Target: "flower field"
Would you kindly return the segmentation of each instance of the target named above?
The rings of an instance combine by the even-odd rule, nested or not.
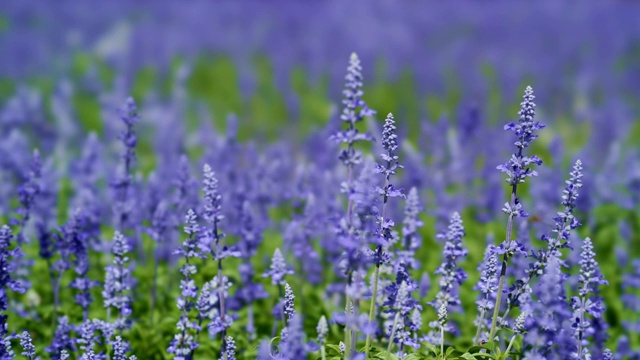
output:
[[[375,1],[261,2],[25,2],[9,0],[0,9],[0,359],[184,359],[259,360],[640,359],[640,49],[639,4],[631,2],[408,2]]]

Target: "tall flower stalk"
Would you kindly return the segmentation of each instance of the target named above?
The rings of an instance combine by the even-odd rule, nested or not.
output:
[[[120,120],[125,124],[125,130],[118,136],[123,145],[124,149],[121,155],[122,159],[122,163],[117,175],[111,184],[116,194],[116,201],[114,209],[115,217],[115,225],[118,230],[123,231],[128,228],[128,223],[133,205],[131,197],[131,187],[133,179],[132,172],[132,168],[136,158],[135,149],[137,145],[137,137],[134,128],[135,124],[140,120],[137,111],[137,107],[133,98],[127,98],[123,107],[119,111]]]
[[[519,298],[523,295],[533,279],[543,273],[551,257],[561,258],[560,249],[569,247],[569,240],[571,232],[581,224],[574,216],[573,212],[576,206],[579,194],[579,190],[582,186],[582,162],[578,159],[571,170],[569,180],[564,181],[566,185],[563,190],[561,198],[561,204],[564,208],[563,211],[557,213],[554,219],[555,224],[552,231],[555,235],[551,236],[543,235],[541,239],[547,243],[547,248],[532,253],[536,261],[530,265],[523,279],[518,280],[510,290],[508,296],[507,308],[504,315],[505,318],[512,309],[519,306]]]
[[[459,263],[466,256],[468,252],[463,246],[462,239],[465,234],[462,220],[459,213],[455,212],[451,215],[449,224],[446,234],[438,234],[438,238],[446,239],[443,251],[443,258],[442,263],[437,269],[435,273],[441,277],[439,283],[440,287],[435,299],[429,304],[439,311],[444,307],[448,314],[459,310],[461,303],[459,296],[459,288],[468,275],[464,271]],[[450,324],[445,325],[443,324],[432,323],[430,327],[446,332],[454,332],[455,328]],[[432,332],[428,339],[432,344],[436,344],[437,335]]]
[[[474,344],[478,344],[481,339],[482,333],[485,329],[487,325],[486,318],[486,313],[494,307],[495,295],[498,279],[498,259],[493,245],[489,245],[485,251],[484,261],[479,268],[481,275],[475,289],[480,291],[480,295],[476,302],[479,313],[476,321],[477,331],[474,340]]]
[[[584,345],[589,343],[586,340],[586,335],[592,327],[592,323],[588,319],[587,314],[595,319],[600,318],[603,314],[605,309],[602,300],[598,295],[600,286],[609,284],[601,273],[598,264],[596,260],[592,242],[590,238],[586,238],[583,243],[580,262],[579,285],[580,283],[579,295],[572,298],[571,301],[575,320],[572,326],[575,332],[577,358],[580,359],[586,358],[589,353],[588,348]]]
[[[175,251],[175,254],[182,256],[185,261],[184,265],[180,268],[183,278],[180,283],[181,293],[177,300],[177,305],[181,312],[180,318],[177,324],[178,333],[176,333],[169,346],[167,352],[174,354],[176,360],[189,360],[193,359],[193,354],[198,345],[197,338],[193,335],[199,333],[200,328],[196,322],[191,320],[190,315],[191,310],[196,306],[195,300],[198,294],[198,289],[193,278],[197,271],[196,266],[191,262],[198,258],[207,258],[200,250],[199,239],[201,235],[201,227],[197,222],[197,218],[193,210],[189,210],[185,218],[184,232],[188,235],[181,248]]]
[[[341,191],[347,195],[347,210],[341,226],[347,228],[342,231],[349,238],[345,241],[357,242],[354,238],[354,203],[352,195],[354,191],[355,167],[362,163],[362,153],[354,147],[356,143],[362,141],[371,141],[372,137],[367,133],[360,133],[356,126],[360,122],[366,117],[373,116],[376,112],[369,108],[362,98],[363,94],[362,87],[362,70],[358,56],[353,52],[350,57],[343,94],[344,98],[342,102],[344,106],[340,118],[347,125],[345,129],[334,134],[331,139],[348,146],[340,150],[339,159],[347,169],[347,180],[341,185]],[[346,347],[345,356],[349,357],[353,343],[351,338],[353,333],[345,326],[345,341]],[[356,267],[355,264],[346,264],[345,274],[347,278],[347,288],[351,285],[353,272]],[[353,305],[347,290],[345,290],[345,308],[347,312]],[[346,249],[347,252],[360,251],[360,249]],[[359,257],[347,254],[347,258],[355,259]]]
[[[518,123],[510,122],[503,129],[513,131],[517,138],[515,145],[517,149],[506,164],[500,165],[496,168],[508,175],[506,180],[511,186],[510,202],[505,203],[503,210],[508,216],[505,242],[501,244],[497,251],[502,255],[502,259],[496,297],[489,336],[489,340],[494,339],[497,329],[497,323],[509,259],[520,249],[516,241],[512,241],[513,223],[514,217],[527,217],[517,196],[517,188],[519,184],[524,183],[527,177],[538,176],[532,165],[542,165],[542,160],[535,155],[529,156],[524,155],[524,150],[539,136],[534,132],[545,127],[535,119],[535,107],[533,89],[528,85],[524,92]]]
[[[383,163],[377,165],[377,172],[384,176],[384,187],[376,189],[383,199],[381,215],[378,221],[379,225],[377,237],[377,242],[373,257],[375,268],[374,272],[372,296],[370,304],[369,315],[369,321],[373,322],[375,315],[379,276],[380,274],[380,266],[389,261],[389,255],[385,253],[385,249],[394,238],[393,230],[394,222],[387,218],[387,205],[389,198],[403,196],[402,192],[394,187],[390,181],[391,176],[396,174],[396,170],[403,167],[398,162],[398,157],[395,153],[398,147],[398,145],[395,122],[393,115],[389,113],[384,124],[382,136],[382,145],[386,152],[380,155]],[[369,354],[371,336],[367,334],[365,346],[365,359]]]
[[[212,256],[217,262],[218,292],[218,300],[219,308],[218,315],[213,319],[209,325],[209,334],[214,335],[221,332],[222,347],[221,351],[223,360],[227,360],[226,341],[226,329],[231,326],[234,319],[226,314],[225,297],[225,291],[222,262],[226,257],[239,257],[240,253],[229,247],[222,245],[222,240],[226,235],[220,231],[219,226],[220,221],[224,219],[221,209],[221,196],[218,189],[218,182],[213,171],[209,165],[205,164],[203,170],[203,191],[205,196],[204,213],[204,218],[210,225],[208,232],[208,236],[211,241],[211,252]]]
[[[283,256],[279,248],[274,251],[269,270],[264,273],[261,277],[270,277],[272,284],[277,286],[279,295],[277,306],[279,307],[278,311],[279,315],[283,322],[285,322],[284,299],[283,287],[287,282],[283,279],[287,275],[293,275],[294,271],[287,265]],[[274,334],[277,326],[277,320],[274,326]]]
[[[9,290],[16,292],[23,293],[25,290],[20,282],[12,278],[12,272],[14,267],[11,259],[22,256],[21,248],[10,249],[13,238],[13,234],[11,230],[8,226],[4,225],[0,228],[0,355],[4,356],[11,350],[6,348],[6,339],[8,335],[7,324],[8,315],[6,313],[9,307],[9,299],[7,295]]]
[[[131,313],[131,298],[129,293],[131,289],[131,271],[127,263],[129,262],[128,253],[130,248],[125,238],[120,232],[116,232],[114,236],[112,249],[113,261],[111,265],[107,266],[104,288],[102,292],[104,300],[104,305],[107,310],[107,320],[110,321],[111,307],[115,308],[119,314],[114,324],[114,328],[118,330],[121,337],[123,330],[129,327],[127,318]]]

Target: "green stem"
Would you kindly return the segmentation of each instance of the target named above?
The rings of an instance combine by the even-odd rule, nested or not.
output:
[[[326,355],[324,343],[321,347],[321,360],[326,360]]]
[[[369,322],[373,322],[375,313],[377,299],[378,281],[380,268],[378,264],[375,269],[374,278],[373,291],[372,296],[369,313]],[[369,355],[370,346],[371,338],[370,334],[367,334],[366,338],[365,349],[365,359],[367,359]]]
[[[351,339],[351,334],[352,334],[349,328],[347,323],[347,319],[350,313],[351,304],[351,300],[348,294],[346,295],[345,318],[345,342],[344,340],[345,346],[345,359],[348,359],[350,355],[352,342]]]
[[[485,321],[485,313],[486,313],[485,309],[483,309],[480,314],[480,321],[477,328],[476,336],[475,336],[473,344],[476,345],[478,344],[483,327],[484,329],[485,324],[484,319]]]
[[[389,360],[391,349],[394,341],[396,329],[400,314],[400,312],[396,312],[392,328],[392,330],[387,350],[385,357],[385,360]]]
[[[444,359],[444,326],[442,325],[440,326],[441,338],[441,353],[440,353],[443,359]]]
[[[494,338],[497,331],[497,319],[499,314],[502,297],[502,289],[504,285],[505,276],[501,275],[499,280],[498,291],[494,308],[492,319],[490,332],[489,336],[488,341],[493,341]],[[503,268],[506,268],[506,262],[503,262]]]
[[[515,335],[513,335],[511,339],[505,352],[505,356],[507,356],[507,358],[512,347],[514,342],[517,335],[516,333]]]
[[[507,251],[503,254],[503,258],[500,273],[499,284],[498,284],[496,300],[493,313],[489,338],[488,341],[493,341],[497,330],[497,319],[499,314],[506,274],[506,270],[509,258],[508,253],[510,246],[513,228],[513,215],[511,212],[508,217],[505,243]],[[516,191],[517,185],[513,185],[510,204],[513,209],[516,205]]]
[[[578,336],[578,356],[581,360],[583,357],[583,343],[582,345],[583,339],[583,335],[582,326],[584,322],[584,313],[583,309],[579,309],[580,314],[579,319],[580,322]],[[581,304],[584,304],[584,298],[581,299]]]

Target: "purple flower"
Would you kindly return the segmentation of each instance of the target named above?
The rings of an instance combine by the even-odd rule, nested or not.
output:
[[[398,162],[398,157],[395,153],[398,147],[395,123],[392,113],[387,116],[383,129],[382,140],[382,145],[386,152],[380,155],[384,164],[377,164],[376,171],[384,176],[384,188],[376,187],[376,191],[383,198],[382,213],[377,220],[379,226],[376,237],[377,241],[376,248],[374,255],[374,262],[377,267],[386,262],[388,255],[383,253],[383,247],[388,247],[397,239],[393,229],[394,223],[388,216],[387,211],[389,197],[405,197],[400,189],[396,189],[390,181],[391,176],[396,174],[396,170],[403,167]]]
[[[524,183],[527,177],[537,176],[537,172],[532,169],[531,165],[534,164],[539,166],[543,163],[536,155],[528,156],[523,156],[523,150],[528,147],[538,136],[534,131],[542,129],[546,126],[537,121],[534,121],[535,113],[535,107],[533,91],[531,87],[527,86],[521,105],[521,109],[518,114],[520,118],[518,123],[511,122],[505,125],[504,129],[513,131],[517,138],[516,145],[517,151],[506,164],[496,167],[507,175],[507,180],[512,186],[516,186],[521,183]]]
[[[131,197],[130,189],[132,182],[132,170],[133,164],[136,158],[135,151],[137,144],[137,137],[133,128],[139,120],[137,111],[137,107],[133,98],[128,97],[119,112],[120,119],[125,126],[125,130],[120,134],[119,138],[123,145],[124,149],[121,155],[123,163],[111,185],[116,194],[116,202],[114,206],[114,210],[116,222],[115,223],[117,229],[122,230],[131,225],[128,222],[133,206],[133,200]]]
[[[201,251],[198,240],[201,235],[201,227],[197,222],[197,218],[194,212],[190,209],[185,217],[185,222],[184,231],[189,236],[184,240],[182,248],[175,251],[175,254],[181,255],[185,261],[184,265],[180,268],[183,278],[180,283],[181,293],[177,300],[177,304],[181,314],[176,326],[178,331],[172,340],[167,350],[168,353],[174,354],[176,359],[191,359],[193,352],[198,346],[197,335],[201,329],[197,322],[190,320],[190,312],[196,305],[195,300],[198,294],[198,289],[193,278],[197,271],[196,266],[190,262],[198,258],[207,258]]]
[[[282,340],[279,345],[277,353],[275,355],[274,359],[279,360],[302,359],[307,358],[308,348],[305,342],[305,336],[302,325],[302,318],[296,313],[289,321],[286,327],[282,331],[281,338]]]
[[[570,326],[572,312],[567,301],[565,289],[565,282],[566,276],[562,273],[560,260],[552,255],[540,280],[533,289],[534,299],[523,301],[522,310],[530,314],[525,323],[525,327],[527,332],[524,336],[524,342],[532,347],[525,356],[532,356],[536,354],[556,358],[570,358],[570,354],[573,350],[571,346],[573,341]]]
[[[437,238],[446,239],[445,245],[443,251],[443,262],[438,268],[435,273],[441,276],[440,285],[440,289],[433,304],[434,308],[439,308],[443,303],[449,308],[457,308],[460,304],[460,300],[458,297],[458,288],[467,277],[467,275],[458,263],[466,256],[468,252],[463,246],[462,239],[465,234],[461,218],[458,212],[454,212],[451,217],[447,232],[444,234],[439,234]]]
[[[116,336],[115,340],[113,344],[113,349],[114,353],[112,359],[115,360],[133,360],[137,358],[134,356],[127,357],[126,353],[129,349],[129,345],[120,337],[122,336]]]
[[[22,347],[23,351],[21,355],[26,357],[30,360],[35,360],[36,358],[35,350],[35,346],[34,346],[30,335],[29,332],[25,331],[18,335],[16,336],[19,338],[21,347]]]
[[[226,313],[224,286],[222,285],[224,282],[222,260],[228,257],[240,257],[242,254],[233,247],[222,246],[221,241],[226,235],[220,231],[219,226],[220,221],[224,219],[221,209],[221,202],[222,198],[218,189],[218,181],[209,165],[205,164],[203,170],[203,191],[205,196],[204,201],[204,217],[207,222],[211,224],[211,228],[207,231],[207,236],[213,243],[210,250],[214,259],[217,260],[218,282],[220,285],[218,288],[218,295],[219,311],[216,317],[213,318],[208,327],[209,333],[211,337],[220,332],[223,343],[222,354],[226,351],[225,347],[226,329],[232,325],[234,318]]]
[[[218,189],[218,181],[214,173],[209,165],[205,163],[203,170],[203,191],[205,195],[204,198],[204,218],[208,223],[216,224],[224,219],[221,209],[221,196]]]
[[[41,188],[40,182],[42,169],[42,160],[38,150],[34,150],[33,154],[32,161],[24,176],[24,182],[18,187],[18,198],[20,206],[16,211],[21,217],[12,221],[14,224],[19,226],[16,238],[18,244],[23,244],[26,240],[23,233],[26,226],[30,218],[31,212],[36,198],[40,192]]]
[[[419,342],[416,341],[421,326],[421,319],[414,314],[421,311],[422,307],[417,300],[413,298],[412,293],[418,289],[417,283],[411,279],[406,265],[402,263],[398,267],[395,282],[387,286],[385,289],[388,299],[384,304],[390,308],[384,312],[390,315],[386,324],[387,336],[391,335],[394,317],[397,315],[398,319],[395,330],[395,336],[391,340],[400,345],[404,345],[416,348],[420,347]]]
[[[74,327],[70,324],[67,315],[62,317],[58,318],[58,325],[54,333],[54,336],[51,345],[45,349],[47,353],[51,354],[53,360],[57,360],[62,359],[61,352],[65,350],[73,353],[76,349],[76,340],[71,337],[71,332],[74,331]]]
[[[573,171],[570,172],[570,179],[565,181],[566,185],[561,198],[561,203],[564,207],[563,211],[557,213],[554,219],[555,224],[553,230],[555,236],[542,235],[542,240],[547,242],[547,248],[532,252],[531,255],[536,261],[530,264],[524,277],[516,282],[510,289],[508,296],[508,301],[509,307],[515,307],[519,306],[519,298],[526,289],[527,285],[536,277],[540,276],[547,264],[550,257],[560,258],[561,254],[560,249],[569,247],[569,237],[571,231],[580,225],[579,221],[574,217],[573,213],[578,195],[578,191],[582,186],[582,162],[578,159],[573,167]]]
[[[95,335],[96,327],[93,321],[89,320],[85,320],[79,327],[78,331],[81,338],[76,340],[76,343],[79,344],[79,349],[84,351],[85,353],[89,351],[94,349],[94,345],[98,338]]]
[[[227,336],[224,340],[225,344],[224,349],[225,347],[225,352],[224,356],[221,357],[220,360],[235,360],[235,354],[236,346],[234,341],[232,337],[231,336]]]
[[[93,297],[91,293],[91,289],[100,283],[90,279],[89,274],[90,267],[88,238],[82,229],[84,218],[81,211],[76,210],[73,214],[67,225],[62,229],[61,250],[62,257],[60,270],[66,270],[69,266],[73,268],[76,276],[69,285],[69,287],[78,291],[74,296],[75,301],[83,310],[83,320],[87,321],[89,307],[93,301]],[[65,254],[74,255],[70,263],[65,264]]]
[[[498,282],[498,256],[493,245],[489,245],[485,250],[484,260],[477,269],[480,271],[480,278],[474,289],[480,291],[476,304],[478,307],[478,316],[474,324],[476,325],[478,329],[474,343],[477,343],[481,340],[486,341],[488,334],[484,334],[482,330],[491,325],[487,323],[485,315],[493,309],[495,301]]]
[[[116,231],[113,241],[112,249],[113,259],[112,263],[106,267],[106,271],[104,287],[102,294],[104,301],[104,305],[110,315],[111,306],[118,311],[118,317],[114,324],[115,329],[121,330],[126,329],[131,325],[126,319],[131,313],[131,297],[129,293],[131,289],[131,271],[127,263],[129,262],[128,253],[130,249],[126,240],[120,232]]]
[[[287,275],[293,275],[294,271],[290,269],[286,263],[284,258],[279,248],[274,251],[270,267],[262,276],[263,278],[270,277],[273,285],[281,286],[287,282],[283,279]]]
[[[466,256],[468,251],[463,246],[462,239],[465,234],[461,218],[458,212],[454,212],[451,216],[447,232],[444,234],[439,234],[437,238],[446,239],[443,251],[443,263],[437,268],[435,273],[440,276],[439,289],[435,299],[429,303],[433,307],[439,311],[443,307],[448,314],[454,312],[461,312],[460,306],[461,302],[459,298],[459,287],[467,277],[467,275],[458,263]],[[429,342],[436,344],[440,342],[440,336],[438,332],[440,325],[434,322],[430,324],[434,330],[429,336]],[[456,333],[456,327],[451,323],[447,323],[444,330],[448,332]]]
[[[7,294],[9,290],[20,293],[25,293],[25,289],[21,281],[14,278],[12,274],[16,269],[16,260],[24,256],[19,246],[12,250],[9,250],[13,238],[13,234],[11,230],[7,225],[3,225],[0,229],[0,355],[5,351],[3,340],[8,336],[7,323],[8,316],[6,312],[9,308],[9,299]]]
[[[326,340],[326,337],[329,331],[328,324],[325,316],[323,315],[322,315],[319,320],[316,329],[318,337],[317,338],[317,342],[322,345],[324,345]]]
[[[295,296],[291,287],[286,281],[284,285],[284,290],[283,313],[288,321],[290,321],[296,313],[294,306],[294,302]]]
[[[376,113],[369,108],[362,98],[363,94],[362,87],[362,70],[358,56],[352,52],[350,59],[346,77],[345,89],[343,91],[344,98],[342,102],[344,106],[340,119],[348,125],[346,130],[338,132],[331,137],[335,141],[347,144],[347,148],[341,150],[339,158],[348,169],[361,163],[362,159],[362,153],[354,148],[354,144],[359,141],[371,141],[372,137],[368,133],[364,134],[359,133],[355,125],[366,117],[372,116]]]
[[[419,263],[415,258],[415,254],[423,241],[418,230],[424,225],[419,216],[422,209],[420,202],[417,188],[412,187],[409,192],[406,198],[402,231],[402,250],[398,250],[396,254],[398,258],[397,261],[406,263],[409,268],[414,269],[419,268]]]
[[[595,254],[593,250],[593,245],[590,238],[586,238],[583,243],[581,254],[579,278],[579,296],[575,296],[571,298],[572,307],[574,311],[573,316],[574,320],[572,324],[575,333],[577,352],[577,357],[582,358],[589,353],[587,335],[593,330],[592,325],[587,316],[598,319],[603,315],[605,308],[602,300],[598,295],[600,286],[609,284],[601,273],[598,264],[595,259]]]
[[[314,246],[315,237],[321,232],[322,219],[317,218],[322,215],[318,213],[318,206],[316,198],[313,194],[309,194],[305,199],[304,209],[302,215],[294,215],[293,219],[289,222],[284,230],[283,237],[286,252],[290,251],[294,258],[298,259],[301,265],[301,270],[310,284],[319,284],[322,280],[322,265],[320,255]]]

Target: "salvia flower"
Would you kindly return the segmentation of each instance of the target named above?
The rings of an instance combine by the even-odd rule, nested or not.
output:
[[[415,269],[419,268],[419,264],[415,258],[415,253],[421,245],[422,241],[419,230],[424,224],[419,217],[421,210],[422,212],[418,191],[416,187],[412,187],[407,194],[404,215],[402,231],[402,249],[398,251],[397,250],[398,262],[405,262],[410,268]]]
[[[75,341],[79,344],[79,349],[85,352],[89,351],[94,349],[94,345],[96,341],[96,335],[95,337],[96,327],[92,320],[85,320],[80,326],[78,330],[80,338]]]
[[[362,87],[362,70],[358,56],[354,52],[350,58],[349,65],[347,69],[345,88],[343,91],[344,98],[342,102],[344,106],[340,119],[347,124],[347,129],[336,133],[331,138],[336,141],[347,144],[347,148],[341,150],[339,158],[348,169],[361,163],[362,159],[361,151],[355,149],[354,144],[359,141],[371,141],[372,137],[368,133],[364,134],[360,133],[355,125],[360,122],[366,117],[372,116],[376,113],[369,108],[362,98],[363,94]]]
[[[204,214],[204,219],[212,224],[216,223],[216,224],[224,219],[221,209],[221,196],[218,189],[219,188],[218,181],[210,165],[205,164],[203,168],[203,190],[205,195],[204,202],[205,209]]]
[[[192,358],[192,354],[198,346],[197,338],[193,335],[201,330],[198,324],[190,319],[190,312],[196,305],[195,300],[198,294],[198,289],[193,278],[197,271],[196,266],[192,263],[195,259],[207,257],[201,251],[198,243],[198,239],[201,234],[201,229],[194,211],[190,209],[185,218],[184,232],[189,236],[184,240],[182,248],[176,250],[175,254],[181,255],[184,259],[185,263],[180,270],[183,276],[180,286],[181,290],[181,294],[177,300],[177,305],[181,312],[181,316],[177,323],[177,332],[171,342],[167,350],[170,353],[174,354],[176,360],[186,360]]]
[[[111,307],[115,308],[118,313],[118,318],[114,325],[116,329],[120,330],[128,328],[127,318],[131,313],[131,298],[129,293],[131,289],[131,271],[128,266],[129,258],[128,259],[129,246],[125,238],[121,233],[116,231],[114,236],[112,248],[113,260],[112,264],[107,267],[104,288],[102,292],[105,307],[110,313]]]
[[[83,309],[83,320],[87,320],[89,307],[93,301],[93,297],[91,293],[91,289],[100,283],[89,278],[90,263],[89,256],[89,247],[87,234],[82,229],[82,223],[84,219],[82,212],[76,209],[68,225],[69,229],[63,230],[64,242],[68,247],[68,251],[75,257],[71,263],[76,276],[73,281],[69,284],[70,288],[77,290],[74,296],[75,301]]]
[[[30,360],[36,360],[35,347],[33,344],[30,334],[26,331],[23,332],[23,333],[17,336],[20,340],[20,344],[23,350],[22,354],[21,355],[26,357]]]
[[[490,245],[485,250],[484,260],[480,265],[478,269],[480,272],[480,278],[474,289],[480,291],[476,304],[478,307],[478,317],[476,318],[475,325],[477,326],[476,343],[481,340],[486,340],[486,334],[482,333],[488,325],[487,320],[485,315],[493,309],[495,300],[498,283],[498,257],[494,250],[494,246]]]
[[[112,360],[134,360],[137,358],[134,356],[127,357],[126,353],[128,349],[128,344],[120,337],[122,336],[116,336],[113,346],[114,356],[113,354]]]
[[[438,309],[438,313],[437,314],[438,318],[438,322],[441,327],[444,327],[448,321],[448,314],[446,304],[443,303]]]
[[[211,309],[210,323],[208,325],[208,330],[210,337],[214,337],[219,333],[224,333],[233,323],[237,316],[236,314],[227,314],[223,317],[221,313],[220,297],[223,296],[224,298],[228,297],[228,290],[232,285],[226,276],[222,276],[222,283],[219,282],[220,277],[215,277],[211,282],[211,291],[217,292],[215,295],[211,293],[211,299],[215,299],[215,309]]]
[[[235,360],[235,354],[236,346],[234,341],[232,337],[231,336],[227,336],[224,341],[225,341],[225,352],[224,356],[219,359],[221,360]]]
[[[613,354],[611,350],[610,349],[606,349],[603,354],[602,360],[613,360]]]
[[[489,338],[493,338],[498,330],[498,317],[501,307],[504,283],[509,259],[518,253],[526,255],[525,247],[512,239],[513,229],[513,219],[517,217],[527,217],[528,215],[524,210],[520,201],[517,196],[517,188],[519,184],[524,183],[527,177],[537,176],[537,172],[533,169],[533,165],[541,166],[542,162],[536,155],[526,156],[523,151],[538,137],[535,131],[542,129],[544,125],[534,120],[535,114],[535,107],[533,91],[531,87],[527,85],[521,106],[518,125],[510,121],[503,129],[513,131],[518,140],[514,143],[517,150],[506,164],[497,166],[498,170],[508,175],[506,180],[511,186],[510,202],[505,203],[502,211],[508,215],[506,238],[495,251],[502,256],[502,260],[496,300],[492,317]]]
[[[397,169],[402,167],[398,162],[398,157],[395,152],[398,147],[395,122],[391,112],[386,118],[382,134],[383,138],[382,145],[386,152],[380,155],[383,162],[382,164],[377,164],[376,171],[384,176],[384,185],[382,188],[378,186],[376,190],[383,200],[382,211],[378,220],[379,229],[377,239],[378,239],[374,260],[375,264],[379,267],[385,259],[382,253],[384,246],[389,246],[395,238],[393,231],[394,222],[387,217],[387,203],[390,198],[404,196],[402,192],[394,187],[390,180],[391,176],[395,174]]]
[[[218,280],[218,297],[219,311],[216,317],[214,317],[208,327],[210,336],[213,336],[220,331],[223,344],[222,353],[226,351],[225,347],[226,329],[231,326],[234,317],[227,315],[225,288],[224,286],[222,260],[228,257],[240,257],[241,253],[234,249],[226,246],[222,246],[221,241],[226,235],[220,231],[219,225],[220,221],[224,219],[221,208],[222,198],[219,192],[217,178],[209,165],[205,164],[203,168],[203,187],[205,207],[204,214],[204,219],[212,226],[208,231],[208,236],[213,243],[211,247],[211,252],[214,259],[217,260]]]
[[[284,279],[285,276],[294,274],[294,271],[287,265],[283,256],[279,248],[274,251],[270,267],[261,277],[270,277],[272,284],[280,286],[285,284],[286,282]]]
[[[294,304],[295,296],[291,287],[288,283],[285,282],[284,288],[285,290],[283,310],[287,320],[290,320],[296,313],[295,309],[294,308]]]
[[[447,232],[443,234],[439,234],[437,237],[446,240],[443,251],[443,257],[442,264],[437,268],[435,273],[440,276],[439,289],[435,299],[429,303],[439,314],[443,308],[448,314],[452,312],[460,312],[459,287],[467,277],[467,275],[458,263],[467,255],[467,250],[463,247],[462,238],[465,234],[461,218],[458,212],[454,212],[451,216]],[[452,323],[442,324],[438,322],[429,323],[432,330],[427,336],[427,341],[433,344],[439,344],[442,340],[443,332],[457,333],[457,329]]]
[[[317,342],[320,344],[325,344],[326,338],[327,335],[329,330],[327,321],[325,316],[323,315],[322,315],[319,320],[316,328],[317,334]]]
[[[307,357],[308,350],[307,345],[304,341],[305,334],[304,334],[302,326],[302,318],[296,313],[290,320],[287,325],[282,331],[282,340],[279,345],[277,353],[274,358],[277,360],[302,359],[308,358]]]
[[[125,126],[124,130],[119,137],[124,149],[121,155],[122,159],[122,167],[118,170],[118,174],[111,184],[116,194],[116,203],[114,209],[117,229],[124,230],[124,226],[129,226],[128,222],[133,206],[133,199],[131,199],[132,170],[133,165],[136,158],[135,151],[137,144],[137,138],[134,127],[139,120],[137,109],[134,98],[128,97],[119,112],[120,119]]]
[[[74,352],[76,350],[75,341],[71,336],[71,332],[74,331],[74,326],[70,324],[69,320],[67,316],[63,316],[58,319],[58,325],[54,333],[54,336],[51,345],[45,349],[48,353],[52,354],[52,359],[56,360],[61,359],[60,355],[62,351]]]
[[[418,289],[417,283],[413,280],[408,272],[408,268],[406,264],[400,262],[396,274],[395,281],[384,288],[388,299],[382,305],[389,308],[383,311],[387,317],[385,324],[388,336],[392,331],[394,321],[396,323],[395,334],[393,341],[401,346],[405,345],[418,348],[420,344],[416,343],[417,333],[420,329],[421,319],[415,319],[415,311],[422,311],[422,306],[414,299],[412,294]]]
[[[640,299],[637,294],[638,289],[640,289],[640,259],[634,259],[631,264],[631,271],[623,276],[622,282],[623,294],[621,299],[624,306],[635,313],[640,313]],[[640,322],[636,318],[631,320],[627,320],[623,322],[623,327],[630,332],[640,332]]]
[[[19,247],[9,251],[13,237],[11,229],[4,224],[0,229],[0,355],[8,350],[3,340],[8,336],[7,323],[7,316],[6,312],[9,306],[8,290],[21,293],[25,291],[20,282],[12,279],[12,273],[14,266],[11,259],[22,254]]]
[[[519,118],[518,124],[511,122],[505,125],[504,129],[513,131],[517,138],[516,145],[517,151],[506,164],[497,167],[508,176],[506,181],[513,186],[517,186],[517,184],[524,183],[527,177],[537,176],[537,172],[531,167],[533,163],[538,166],[542,164],[541,159],[534,155],[530,156],[523,155],[523,150],[528,147],[537,137],[536,131],[544,128],[546,126],[535,120],[535,107],[533,89],[529,86],[526,87],[521,105],[521,109],[518,114]]]
[[[80,360],[98,360],[98,359],[94,351],[92,350],[88,350],[88,351],[82,354],[80,358]]]
[[[595,259],[595,254],[593,250],[593,245],[590,238],[586,238],[583,243],[580,263],[579,282],[580,286],[579,291],[579,296],[574,296],[571,300],[574,313],[574,321],[572,325],[575,332],[577,352],[578,359],[589,353],[587,336],[593,325],[586,316],[588,315],[596,319],[601,317],[604,312],[604,305],[601,298],[597,296],[599,292],[599,287],[608,283],[600,272],[598,263]]]
[[[436,298],[432,305],[438,310],[443,303],[449,309],[453,310],[458,308],[460,304],[460,300],[458,296],[458,288],[467,277],[467,275],[458,263],[466,256],[468,251],[463,246],[462,239],[465,234],[462,220],[458,212],[454,212],[451,216],[449,225],[446,233],[438,235],[439,238],[446,239],[443,251],[443,261],[439,268],[434,272],[440,276],[440,290],[436,296]]]
[[[42,160],[38,150],[34,150],[31,163],[24,175],[24,182],[18,187],[18,197],[20,206],[16,211],[21,217],[18,219],[14,219],[13,224],[20,226],[16,236],[17,244],[21,244],[26,241],[23,232],[26,227],[29,220],[34,203],[41,189],[40,183],[40,179],[42,175]]]
[[[524,337],[525,342],[532,348],[526,354],[527,358],[535,358],[534,355],[539,356],[563,358],[570,358],[571,344],[566,342],[572,338],[570,326],[571,312],[566,298],[565,285],[566,276],[562,273],[560,260],[554,256],[549,259],[548,265],[540,280],[533,289],[533,295],[536,301],[526,301],[522,311],[526,311],[530,314],[525,321],[525,328],[527,332]]]
[[[397,318],[397,322],[394,318],[395,330],[392,323],[388,328],[389,334],[394,334],[394,338],[390,340],[402,346],[409,346],[417,348],[421,346],[415,341],[416,337],[412,335],[417,329],[417,325],[414,321],[414,312],[422,309],[418,302],[412,298],[411,293],[417,288],[412,281],[410,286],[406,281],[410,279],[404,279],[400,275],[400,279],[396,279],[396,285],[398,280],[402,280],[398,287],[395,296],[395,300],[388,313],[393,314]]]
[[[579,226],[580,224],[573,214],[578,196],[578,191],[582,186],[582,162],[578,159],[574,164],[573,169],[570,173],[570,179],[565,181],[566,185],[562,193],[561,200],[561,204],[564,208],[563,211],[557,213],[554,219],[555,224],[553,230],[555,236],[542,235],[542,240],[547,242],[547,248],[539,250],[536,252],[532,251],[532,255],[536,262],[531,263],[523,279],[519,279],[511,288],[508,297],[508,303],[510,308],[519,306],[519,298],[528,284],[536,277],[541,275],[548,262],[548,259],[553,256],[559,258],[561,257],[560,249],[569,247],[569,238],[571,231]]]

